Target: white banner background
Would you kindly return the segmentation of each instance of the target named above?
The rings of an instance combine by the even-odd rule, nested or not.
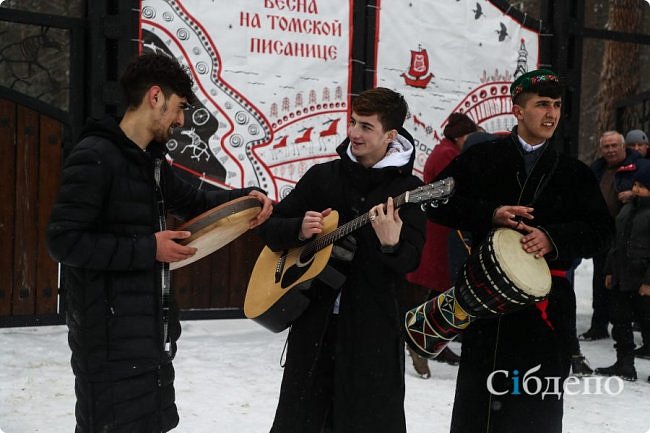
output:
[[[515,77],[526,71],[536,69],[539,62],[539,47],[538,34],[527,29],[486,0],[378,0],[378,38],[376,76],[376,85],[391,88],[402,93],[409,104],[410,115],[404,127],[416,137],[418,153],[416,168],[420,175],[427,156],[443,136],[442,132],[448,116],[455,111],[465,112],[476,122],[490,132],[509,131],[515,122],[507,89]],[[413,61],[415,70],[411,70],[411,51],[419,52]],[[407,84],[408,79],[421,87],[432,73],[424,88]],[[428,69],[424,58],[428,54]]]
[[[228,188],[258,185],[268,191],[270,197],[278,199],[285,195],[311,165],[335,157],[335,148],[346,135],[347,101],[350,85],[351,0],[238,0],[229,2],[201,0],[144,0],[141,4],[141,25],[145,51],[164,50],[191,67],[196,84],[197,108],[186,116],[185,130],[167,144],[175,165],[212,184]]]
[[[185,130],[175,135],[168,145],[174,165],[209,183],[225,188],[237,188],[254,185],[263,187],[274,200],[285,196],[310,166],[336,157],[335,148],[345,138],[351,77],[352,0],[233,0],[227,4],[211,0],[142,0],[141,5],[141,25],[144,51],[165,51],[190,67],[196,83],[197,108],[186,115]],[[447,118],[453,111],[464,111],[490,132],[509,130],[514,124],[508,90],[514,77],[538,65],[538,34],[523,27],[486,0],[378,0],[376,85],[392,88],[403,93],[411,109],[405,127],[415,136],[417,149],[416,172],[420,172],[431,149],[439,142]]]

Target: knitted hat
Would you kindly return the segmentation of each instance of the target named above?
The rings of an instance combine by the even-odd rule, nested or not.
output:
[[[465,114],[456,112],[451,114],[448,119],[448,122],[443,131],[444,136],[449,139],[452,140],[456,138],[461,137],[467,134],[477,131],[477,125]]]
[[[546,69],[540,69],[525,73],[518,77],[510,86],[510,92],[513,102],[520,94],[530,90],[533,86],[546,81],[555,82],[559,83],[558,76],[553,71]]]
[[[637,129],[631,130],[626,134],[625,139],[625,145],[640,143],[644,143],[648,144],[648,138],[644,131]]]
[[[645,159],[643,158],[635,160],[636,170],[634,173],[633,180],[643,184],[646,188],[650,189],[650,160]]]

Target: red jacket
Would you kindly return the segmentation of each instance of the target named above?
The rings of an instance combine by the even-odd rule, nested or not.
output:
[[[449,272],[448,247],[448,237],[451,231],[448,227],[427,221],[426,230],[426,241],[422,253],[418,269],[406,276],[408,281],[442,293],[451,287]],[[438,175],[460,152],[451,140],[444,138],[441,142],[433,149],[424,166],[423,179],[426,184],[432,182]]]

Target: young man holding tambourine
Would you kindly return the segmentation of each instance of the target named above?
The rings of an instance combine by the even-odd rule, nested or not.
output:
[[[180,331],[178,309],[169,280],[169,265],[192,257],[198,249],[176,242],[191,236],[189,231],[166,230],[165,224],[166,211],[187,218],[247,194],[258,201],[261,211],[250,223],[251,228],[268,219],[272,208],[270,198],[255,188],[226,191],[199,190],[177,177],[165,158],[164,143],[169,139],[173,128],[183,126],[186,110],[193,98],[192,81],[187,69],[166,54],[145,54],[130,63],[121,80],[128,109],[119,123],[111,118],[88,122],[80,141],[72,150],[64,163],[60,192],[47,229],[48,248],[51,256],[64,265],[65,300],[76,395],[76,433],[120,432],[141,433],[167,432],[176,426],[179,420],[175,401],[173,360]]]

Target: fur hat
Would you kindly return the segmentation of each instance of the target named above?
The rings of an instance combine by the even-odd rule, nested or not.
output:
[[[448,119],[448,122],[443,131],[444,136],[449,139],[452,140],[456,138],[461,137],[467,134],[477,131],[477,126],[475,122],[470,119],[467,115],[462,113],[457,112],[451,114]]]
[[[636,170],[634,173],[633,180],[643,184],[646,188],[650,189],[650,160],[645,159],[643,158],[635,160]]]

